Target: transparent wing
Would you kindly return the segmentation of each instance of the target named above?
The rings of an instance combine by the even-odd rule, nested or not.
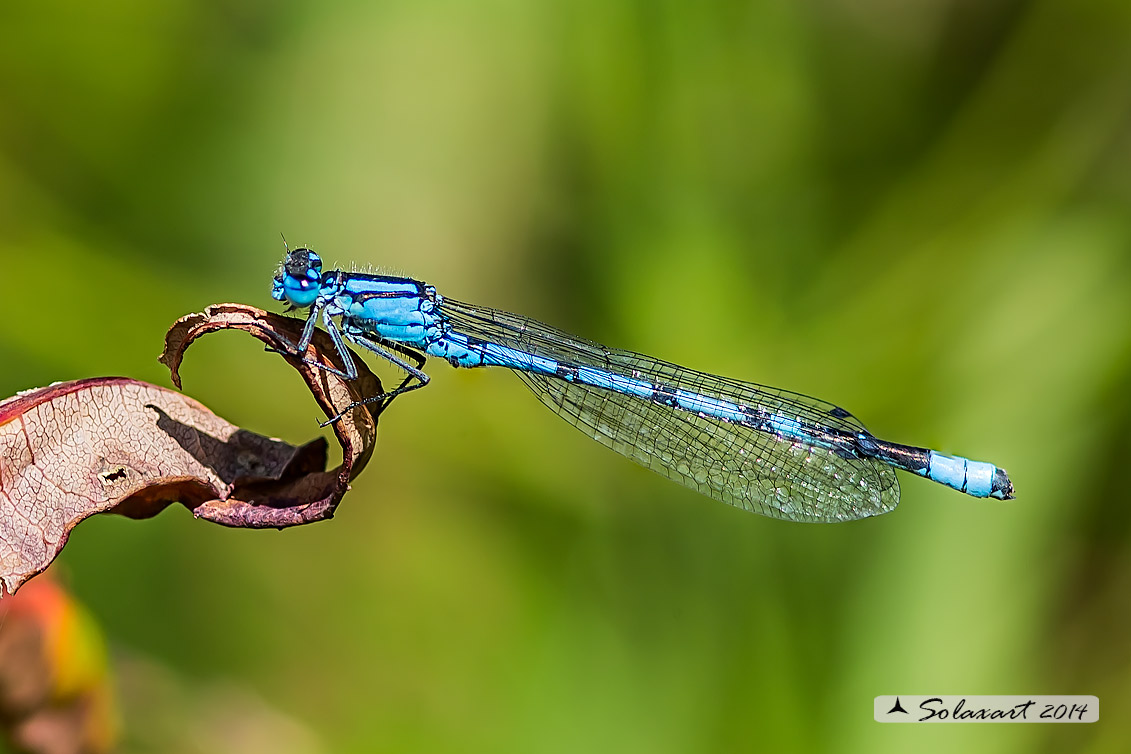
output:
[[[708,496],[746,510],[783,520],[832,523],[886,513],[898,504],[899,489],[893,468],[871,458],[846,457],[826,448],[784,438],[779,435],[677,409],[645,399],[535,373],[515,372],[547,407],[592,438],[648,468]],[[795,418],[809,425],[854,433],[866,430],[851,414],[827,402],[796,393],[698,372],[632,352],[608,348],[518,315],[444,299],[441,309],[456,331],[573,366],[586,366],[641,380]]]

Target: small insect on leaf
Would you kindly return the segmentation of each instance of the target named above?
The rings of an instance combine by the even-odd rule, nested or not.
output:
[[[349,484],[371,457],[376,436],[376,412],[359,405],[332,426],[344,455],[340,467],[327,471],[327,441],[321,437],[299,447],[243,429],[218,417],[198,402],[176,391],[127,378],[104,377],[68,382],[28,391],[0,403],[0,594],[9,594],[51,564],[77,523],[96,513],[111,512],[135,518],[152,517],[173,502],[180,502],[200,518],[231,527],[283,528],[331,518]],[[297,339],[303,323],[249,307],[222,304],[183,318],[170,329],[161,361],[169,366],[178,385],[177,370],[186,348],[201,335],[223,329],[244,330],[273,348],[284,350],[285,338]],[[359,379],[349,382],[294,357],[283,355],[304,380],[321,408],[330,418],[358,400],[381,391],[377,378],[362,367]],[[305,357],[332,364],[338,355],[328,337],[318,331]]]

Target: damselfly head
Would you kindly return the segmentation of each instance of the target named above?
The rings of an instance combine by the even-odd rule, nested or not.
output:
[[[274,278],[272,290],[272,297],[280,301],[286,301],[298,308],[304,308],[312,305],[319,296],[322,270],[322,261],[314,251],[306,248],[301,248],[288,251]]]

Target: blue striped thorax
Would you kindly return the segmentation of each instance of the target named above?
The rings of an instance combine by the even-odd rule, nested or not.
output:
[[[288,252],[274,278],[271,297],[280,301],[286,301],[298,308],[310,307],[317,299],[321,292],[322,272],[322,260],[313,250],[302,248]]]
[[[321,258],[311,249],[302,248],[288,251],[274,278],[271,296],[299,309],[312,307],[328,328],[327,318],[341,318],[341,327],[348,337],[370,337],[412,345],[423,349],[442,336],[442,317],[436,310],[440,300],[434,288],[420,281],[404,277],[334,271],[323,272]]]

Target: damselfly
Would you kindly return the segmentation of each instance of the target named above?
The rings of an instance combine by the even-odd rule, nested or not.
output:
[[[433,286],[408,278],[322,269],[321,257],[308,248],[289,250],[274,279],[273,298],[310,311],[296,354],[304,354],[319,318],[338,349],[344,371],[317,364],[350,380],[359,374],[344,340],[369,350],[405,371],[406,377],[397,388],[348,407],[346,412],[364,403],[383,402],[429,383],[423,368],[427,357],[442,358],[455,367],[497,366],[512,369],[547,407],[594,439],[646,467],[699,492],[732,505],[775,518],[812,522],[845,521],[888,512],[898,504],[899,488],[894,469],[909,471],[976,497],[1013,498],[1013,487],[1005,471],[990,464],[877,439],[845,409],[801,394],[698,372],[633,352],[614,349],[569,334],[523,316],[464,303],[439,295]]]

